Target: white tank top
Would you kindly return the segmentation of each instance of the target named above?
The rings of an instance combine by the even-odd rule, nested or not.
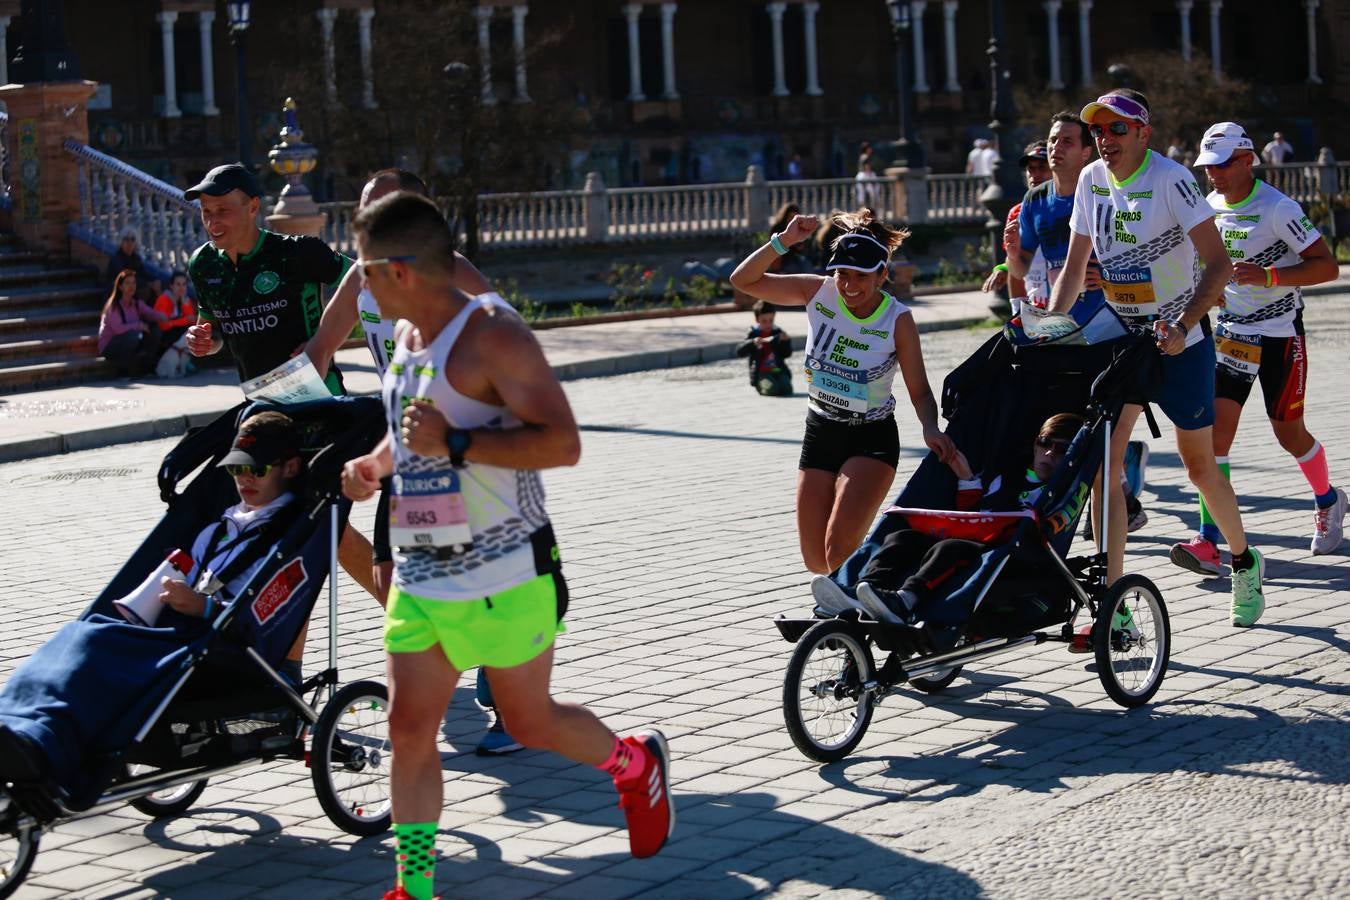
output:
[[[395,321],[383,318],[373,295],[368,288],[363,288],[358,295],[357,302],[359,320],[366,337],[367,345],[371,352],[378,373],[382,379],[393,356],[395,345]]]
[[[808,327],[805,367],[809,409],[830,420],[848,423],[880,420],[891,414],[895,404],[892,388],[896,367],[895,326],[899,316],[908,312],[908,308],[884,291],[882,301],[868,319],[857,319],[847,308],[839,295],[834,278],[828,278],[807,305]]]
[[[549,524],[540,473],[470,462],[456,470],[445,457],[424,457],[411,451],[401,442],[401,412],[413,398],[428,401],[444,414],[453,427],[461,429],[504,429],[518,426],[521,422],[504,407],[490,405],[462,395],[451,386],[445,374],[452,348],[471,316],[478,313],[517,316],[515,310],[495,292],[474,297],[423,350],[412,352],[405,341],[396,341],[393,358],[382,383],[395,469],[395,489],[391,496],[391,506],[398,502],[399,485],[456,475],[473,544],[469,550],[454,553],[450,548],[394,547],[394,584],[412,595],[441,600],[470,600],[488,597],[538,576],[531,536]]]

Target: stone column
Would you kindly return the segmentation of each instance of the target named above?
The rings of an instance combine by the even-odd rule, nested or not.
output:
[[[1082,85],[1089,85],[1093,83],[1091,54],[1090,14],[1093,7],[1093,0],[1079,0],[1078,8],[1079,16],[1080,79]]]
[[[375,15],[375,8],[363,8],[358,10],[358,28],[363,90],[363,106],[367,109],[376,109],[377,105],[374,92],[372,26],[372,20]]]
[[[602,242],[607,238],[609,229],[609,209],[607,197],[607,188],[599,171],[591,171],[587,173],[583,191],[585,195],[585,235],[588,242],[597,243]]]
[[[1048,89],[1057,91],[1063,90],[1065,86],[1062,78],[1061,67],[1061,55],[1058,26],[1058,17],[1062,4],[1062,0],[1044,0],[1043,7],[1047,16],[1047,31],[1050,67]]]
[[[338,12],[336,8],[321,8],[315,12],[321,26],[325,94],[326,102],[330,105],[336,105],[338,99],[336,77],[336,66],[334,36],[334,28]]]
[[[164,75],[164,106],[162,115],[167,118],[176,118],[181,116],[181,112],[177,104],[174,29],[178,13],[174,11],[159,12],[156,17],[161,27],[162,52]]]
[[[525,19],[528,12],[528,6],[516,6],[512,8],[513,28],[513,40],[515,67],[515,84],[516,102],[521,103],[530,102],[527,86],[525,50]]]
[[[946,76],[945,91],[952,93],[959,93],[961,88],[957,72],[957,63],[955,18],[959,4],[958,0],[944,0],[943,5],[945,56],[945,72]]]
[[[816,27],[815,20],[821,4],[813,0],[809,0],[801,5],[804,17],[804,30],[807,79],[805,93],[810,96],[819,96],[824,93],[819,83],[818,52]]]
[[[11,83],[0,88],[0,102],[4,103],[10,117],[5,137],[12,175],[12,225],[23,244],[34,250],[65,255],[69,249],[67,226],[81,216],[80,203],[79,168],[77,159],[64,151],[63,144],[67,137],[85,145],[89,139],[86,104],[97,88],[97,83],[90,81]]]
[[[662,51],[664,83],[663,99],[670,101],[678,100],[679,96],[676,87],[673,20],[677,10],[677,2],[663,2],[660,7],[662,36]]]
[[[1317,51],[1317,39],[1316,18],[1320,0],[1304,0],[1308,43],[1308,73],[1307,82],[1311,84],[1321,84],[1322,80],[1318,74]]]
[[[214,63],[212,33],[213,23],[216,15],[214,11],[200,11],[198,15],[199,39],[199,48],[201,71],[203,102],[202,114],[206,116],[218,116],[220,111],[215,102]]]
[[[481,78],[481,100],[484,105],[495,105],[496,99],[492,82],[491,68],[490,23],[493,12],[493,8],[489,6],[476,6],[475,11],[479,51]]]
[[[2,15],[0,18],[0,84],[9,84],[8,63],[8,56],[7,33],[12,17],[8,15]]]
[[[1192,47],[1191,20],[1191,14],[1193,7],[1193,0],[1177,0],[1176,4],[1179,18],[1180,32],[1180,50],[1183,61],[1189,63],[1191,59]]]
[[[785,80],[785,67],[782,24],[786,6],[786,2],[770,2],[765,7],[771,19],[774,75],[774,84],[771,94],[776,97],[784,97],[789,95]]]
[[[642,9],[642,3],[628,3],[622,8],[627,21],[629,59],[630,91],[627,99],[631,102],[644,102],[646,98],[642,90],[641,75],[641,64],[639,36],[639,19]]]
[[[910,4],[911,12],[911,21],[912,45],[914,72],[913,90],[917,93],[927,93],[931,90],[926,78],[926,63],[924,49],[923,14],[928,0],[911,0]]]
[[[1213,77],[1215,81],[1222,81],[1221,45],[1220,24],[1220,15],[1222,7],[1222,0],[1209,0],[1210,24],[1210,48]]]

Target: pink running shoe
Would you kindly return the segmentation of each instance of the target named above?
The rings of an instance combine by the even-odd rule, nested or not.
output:
[[[1172,563],[1186,570],[1201,574],[1218,576],[1222,573],[1221,559],[1216,545],[1198,534],[1187,542],[1174,544],[1170,551],[1169,558]]]

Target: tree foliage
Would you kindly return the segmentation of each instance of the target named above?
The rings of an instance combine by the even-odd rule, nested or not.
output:
[[[299,102],[307,140],[320,149],[320,170],[336,181],[336,195],[354,196],[369,172],[395,164],[419,173],[465,228],[469,253],[476,251],[476,196],[484,192],[537,190],[548,186],[552,176],[564,162],[571,139],[582,127],[570,98],[560,98],[534,62],[557,45],[563,35],[528,32],[526,61],[530,102],[515,102],[514,51],[497,30],[492,45],[493,84],[496,103],[484,103],[473,0],[393,0],[383,3],[372,25],[376,110],[362,106],[362,78],[354,17],[339,17],[336,37],[338,104],[326,103],[321,36],[312,16],[295,16],[290,22],[296,44],[314,51],[276,65],[274,82]]]
[[[1226,74],[1222,81],[1214,81],[1209,58],[1196,51],[1189,62],[1184,61],[1179,52],[1137,51],[1115,54],[1101,62],[1109,76],[1102,79],[1098,90],[1103,92],[1114,87],[1132,87],[1146,94],[1150,104],[1154,146],[1162,149],[1173,136],[1178,136],[1194,149],[1207,127],[1221,121],[1243,122],[1257,113],[1252,85]],[[1078,110],[1097,95],[1081,96],[1019,90],[1017,100],[1022,121],[1043,125],[1047,133],[1050,115],[1063,108]]]

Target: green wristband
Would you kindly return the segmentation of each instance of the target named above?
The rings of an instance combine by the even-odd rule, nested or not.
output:
[[[772,236],[769,242],[770,245],[779,256],[785,255],[788,251],[788,247],[782,244],[779,234],[775,233]]]
[[[1006,263],[998,263],[993,267],[994,271],[1008,273],[1009,269]]]

